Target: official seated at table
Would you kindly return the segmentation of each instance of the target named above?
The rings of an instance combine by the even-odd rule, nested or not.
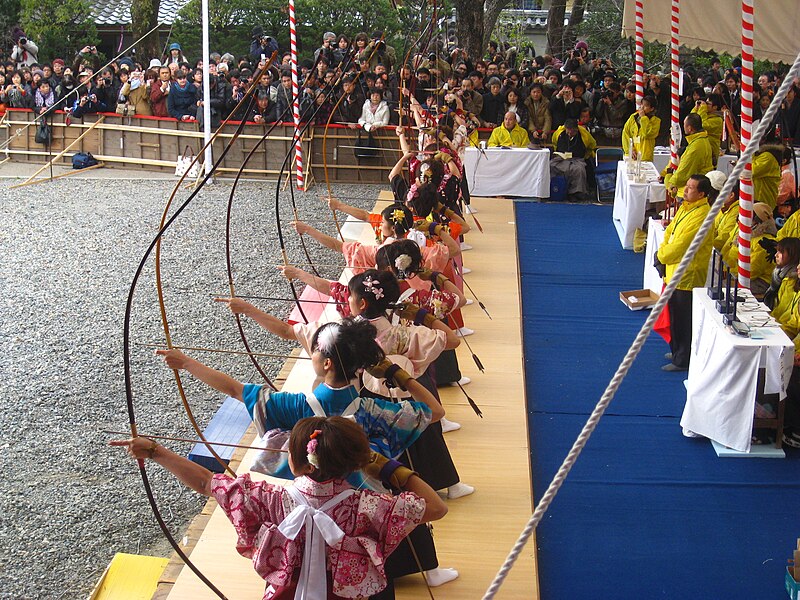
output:
[[[573,119],[567,119],[564,125],[560,126],[553,135],[553,140],[555,151],[550,161],[551,177],[558,176],[564,177],[567,182],[567,193],[571,200],[576,201],[584,200],[587,193],[587,166],[585,157],[591,154],[596,146],[595,140],[585,128],[579,128],[577,121]]]
[[[687,145],[679,160],[678,167],[672,172],[667,168],[663,181],[668,191],[679,198],[684,198],[684,187],[692,174],[704,174],[714,169],[711,159],[712,152],[707,132],[702,127],[702,120],[699,114],[691,113],[684,120],[684,132],[686,137]]]
[[[756,298],[761,299],[769,286],[775,264],[770,258],[770,254],[765,247],[773,247],[776,240],[777,229],[771,208],[766,203],[758,202],[753,205],[750,265],[750,290]],[[722,252],[724,261],[733,272],[738,271],[738,248],[739,231],[738,227],[734,227],[729,234],[729,238],[723,247]],[[771,240],[773,245],[759,243]]]
[[[629,117],[623,128],[622,135],[622,148],[626,157],[630,156],[634,160],[640,159],[649,162],[653,162],[655,144],[661,125],[661,119],[655,115],[656,109],[656,100],[651,96],[644,96],[639,109]]]
[[[707,235],[674,291],[668,303],[670,326],[670,352],[664,357],[671,361],[661,368],[665,371],[688,371],[692,337],[692,288],[705,286],[711,250],[712,234],[710,229]],[[703,222],[710,208],[707,198],[712,189],[710,180],[703,174],[692,174],[685,183],[683,202],[664,232],[664,240],[659,247],[656,258],[664,267],[664,282],[669,283],[676,269]]]
[[[509,147],[526,148],[530,143],[529,137],[527,131],[519,125],[516,113],[509,111],[504,114],[503,124],[493,129],[487,145],[490,147],[498,147],[502,146]]]
[[[586,149],[583,156],[586,161],[593,161],[595,157],[597,148],[597,142],[588,129],[588,125],[591,120],[591,110],[587,107],[581,111],[577,124],[578,131]],[[557,150],[557,145],[559,139],[566,129],[566,121],[565,124],[558,127],[554,132],[552,138],[553,147]]]

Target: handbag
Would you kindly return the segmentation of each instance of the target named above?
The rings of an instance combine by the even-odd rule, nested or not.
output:
[[[188,177],[194,179],[198,177],[200,173],[200,165],[196,161],[192,164],[195,158],[195,155],[193,150],[188,144],[182,154],[178,155],[176,163],[175,176],[181,177],[188,172]]]
[[[357,139],[355,143],[354,153],[357,158],[375,158],[378,154],[378,150],[376,146],[376,142],[371,131],[368,134],[366,141],[362,139],[362,130],[359,130]]]
[[[118,103],[116,107],[116,113],[124,117],[134,116],[135,112],[135,107],[127,103]]]
[[[47,146],[51,144],[52,134],[51,129],[44,118],[42,118],[39,123],[36,131],[35,138],[35,142]]]

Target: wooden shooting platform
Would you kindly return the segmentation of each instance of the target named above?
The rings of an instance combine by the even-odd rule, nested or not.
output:
[[[475,248],[464,254],[464,264],[473,270],[466,279],[492,315],[491,321],[475,302],[463,309],[466,325],[476,331],[467,340],[486,368],[485,374],[478,371],[464,342],[457,350],[462,373],[473,380],[465,389],[483,411],[483,420],[476,415],[457,386],[439,390],[449,419],[461,423],[462,429],[444,435],[463,482],[476,486],[475,494],[448,502],[449,515],[434,524],[434,534],[440,566],[457,568],[459,579],[431,590],[437,600],[481,598],[533,512],[522,352],[518,265],[513,203],[505,200],[472,198],[485,233],[479,232],[472,221],[468,241]],[[253,569],[250,561],[236,554],[234,529],[212,500],[189,531],[191,559],[230,600],[251,600],[262,597],[265,584]],[[539,598],[534,539],[529,542],[496,597],[515,600]],[[215,599],[215,595],[186,567],[175,574],[180,565],[172,563],[155,597],[173,600]],[[309,360],[288,362],[282,373],[286,378],[282,390],[306,392],[313,377]],[[396,580],[398,600],[429,598],[422,576],[418,574]],[[244,473],[253,460],[254,451],[247,451],[237,472]],[[359,234],[364,241],[374,240],[372,231],[365,224]],[[379,196],[379,206],[392,197],[388,190]],[[335,318],[335,309],[329,305],[325,310]]]

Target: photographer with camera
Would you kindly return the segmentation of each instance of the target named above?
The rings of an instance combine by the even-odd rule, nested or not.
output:
[[[595,117],[605,139],[600,142],[621,147],[622,130],[627,119],[627,103],[622,93],[622,89],[619,83],[615,81],[608,87],[601,91],[595,112]]]
[[[98,54],[96,46],[87,46],[84,47],[75,55],[71,69],[73,74],[84,72],[89,73],[93,75],[101,66],[100,58]]]
[[[255,26],[252,31],[252,39],[250,47],[250,56],[256,63],[264,57],[269,58],[273,52],[278,51],[278,42],[273,38],[264,34],[262,26]]]
[[[329,65],[336,65],[342,61],[337,60],[335,56],[336,34],[332,32],[325,32],[323,36],[323,42],[321,47],[314,51],[314,62],[316,63],[319,59],[320,54],[327,59]]]
[[[78,80],[80,85],[78,89],[78,98],[72,103],[72,115],[76,118],[81,118],[87,114],[94,114],[100,112],[107,112],[108,106],[98,97],[98,88],[93,84],[90,72],[84,71],[79,74]]]
[[[94,78],[96,86],[96,93],[99,101],[107,106],[111,110],[116,108],[118,101],[119,92],[121,87],[117,82],[113,72],[110,68],[105,68]]]
[[[16,69],[20,69],[24,67],[30,67],[38,62],[38,46],[29,39],[21,28],[15,27],[11,35],[14,45],[10,58],[16,65]]]
[[[482,95],[475,92],[473,88],[473,83],[471,78],[464,78],[461,83],[461,87],[459,95],[463,104],[463,107],[465,111],[474,115],[480,115],[483,107],[483,99]]]
[[[396,64],[396,50],[391,46],[387,45],[383,39],[383,32],[377,31],[371,35],[371,40],[363,50],[358,55],[358,60],[364,65],[366,62],[368,70],[375,72],[376,65],[381,64],[385,66],[388,72],[392,72]]]

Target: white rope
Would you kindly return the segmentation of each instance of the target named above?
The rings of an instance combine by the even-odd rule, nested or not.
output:
[[[760,140],[772,122],[780,105],[795,77],[800,74],[800,53],[760,122],[757,130],[734,167],[720,193],[661,296],[654,306],[606,389],[522,532],[507,558],[484,595],[483,600],[493,599],[531,535],[549,507],[608,406],[651,331],[656,320],[668,301],[712,226],[716,216],[738,181],[746,163],[750,161]]]

